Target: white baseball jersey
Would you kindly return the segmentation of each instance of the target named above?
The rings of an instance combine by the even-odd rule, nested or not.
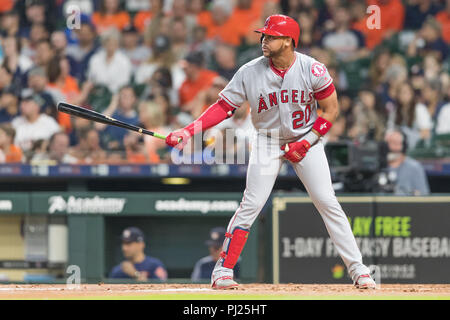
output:
[[[269,59],[263,56],[255,59],[242,66],[223,90],[219,94],[221,98],[236,108],[248,100],[251,107],[251,116],[253,124],[256,129],[280,129],[280,138],[290,139],[301,136],[309,131],[317,118],[317,103],[313,94],[325,89],[332,84],[332,79],[325,66],[313,58],[295,51],[295,61],[282,77],[276,72]]]
[[[305,54],[295,53],[296,59],[290,68],[281,77],[268,58],[260,57],[242,66],[219,96],[237,109],[246,100],[250,102],[253,126],[263,134],[254,134],[247,173],[246,188],[240,205],[228,224],[227,233],[232,233],[236,228],[249,230],[269,197],[283,162],[284,151],[279,148],[285,141],[298,139],[309,131],[317,118],[317,103],[313,95],[323,90],[332,84],[332,80],[325,66]],[[291,163],[297,175],[303,183],[315,206],[321,215],[331,238],[346,266],[350,276],[355,280],[359,275],[371,273],[369,269],[362,263],[362,257],[347,218],[338,201],[333,190],[329,168],[322,141],[320,140],[309,149],[301,162]],[[233,276],[233,270],[223,267],[223,257],[217,263],[213,272],[212,281],[222,276]],[[261,129],[279,130],[279,139],[268,138]],[[230,241],[228,237],[223,243],[223,250],[227,252]]]

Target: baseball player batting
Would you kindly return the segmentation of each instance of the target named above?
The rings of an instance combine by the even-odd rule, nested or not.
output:
[[[292,18],[282,15],[271,15],[265,22],[264,27],[255,31],[261,34],[262,56],[251,61],[241,67],[229,83],[219,94],[219,99],[212,105],[195,121],[184,128],[170,133],[165,140],[168,145],[182,149],[193,134],[208,129],[233,115],[234,111],[246,101],[250,104],[252,121],[256,131],[251,143],[251,151],[247,173],[246,187],[239,207],[229,222],[221,256],[215,266],[211,279],[212,289],[235,289],[239,284],[233,280],[233,269],[245,245],[252,225],[269,197],[283,161],[290,161],[296,173],[304,185],[315,206],[324,220],[328,233],[345,264],[356,288],[375,288],[376,284],[370,275],[370,271],[362,262],[362,256],[356,242],[346,215],[338,202],[333,189],[327,160],[321,138],[329,131],[339,112],[337,96],[332,80],[325,66],[311,57],[297,52],[294,49],[298,42],[300,31],[298,23]],[[317,113],[317,102],[323,111],[320,117]],[[276,170],[267,170],[268,164]]]

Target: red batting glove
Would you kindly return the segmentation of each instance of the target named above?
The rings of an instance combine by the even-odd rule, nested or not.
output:
[[[302,141],[290,143],[282,146],[281,150],[285,151],[284,157],[288,160],[292,162],[297,163],[301,161],[305,156],[307,152],[310,148],[311,146],[309,142],[305,140],[300,140]]]
[[[182,150],[187,143],[191,136],[191,135],[188,130],[184,129],[180,129],[170,133],[166,138],[165,140],[166,144],[172,147],[174,147],[180,150]]]

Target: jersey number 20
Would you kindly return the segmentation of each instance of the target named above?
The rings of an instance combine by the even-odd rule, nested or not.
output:
[[[302,127],[309,122],[311,115],[311,106],[312,105],[308,104],[305,109],[303,112],[303,110],[299,110],[292,113],[293,123],[293,129],[297,129]]]

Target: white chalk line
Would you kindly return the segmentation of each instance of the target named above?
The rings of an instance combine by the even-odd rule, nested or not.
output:
[[[157,289],[139,289],[129,290],[131,289],[123,290],[107,290],[107,288],[89,289],[86,290],[82,288],[73,288],[69,287],[63,288],[26,288],[20,287],[22,288],[0,288],[0,291],[12,292],[15,291],[78,291],[86,293],[87,292],[92,292],[101,291],[113,293],[135,293],[158,292],[193,292],[191,291],[198,292],[203,291],[210,292],[215,290],[207,288],[179,288]]]

